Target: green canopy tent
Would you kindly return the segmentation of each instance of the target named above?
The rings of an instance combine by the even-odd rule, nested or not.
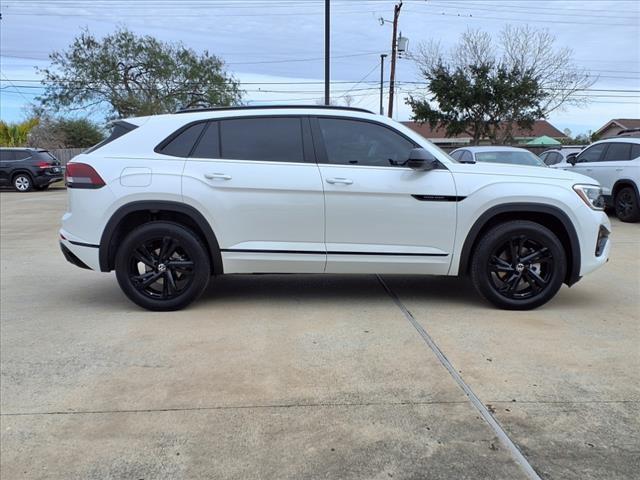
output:
[[[556,140],[555,139],[545,135],[538,137],[526,143],[526,145],[531,146],[550,146],[561,145],[561,142]]]

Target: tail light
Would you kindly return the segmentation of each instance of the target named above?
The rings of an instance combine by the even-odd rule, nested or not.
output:
[[[36,165],[39,168],[44,169],[51,168],[54,166],[50,163],[40,161],[42,162],[37,162]]]
[[[65,175],[65,183],[68,188],[74,188],[97,189],[104,186],[105,182],[95,170],[94,168],[89,165],[81,163],[72,163],[67,164]]]

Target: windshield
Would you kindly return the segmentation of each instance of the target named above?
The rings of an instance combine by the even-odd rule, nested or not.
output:
[[[547,166],[539,157],[528,151],[522,151],[494,151],[476,152],[475,157],[477,162],[482,162],[501,163],[518,165],[539,166]]]

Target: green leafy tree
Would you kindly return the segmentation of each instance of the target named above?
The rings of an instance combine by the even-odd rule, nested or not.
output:
[[[147,115],[171,112],[181,108],[206,107],[231,105],[242,101],[238,82],[226,70],[222,60],[206,51],[199,54],[179,43],[164,43],[150,36],[137,36],[126,29],[120,29],[100,40],[85,30],[72,43],[65,52],[54,52],[50,55],[51,65],[41,71],[45,91],[40,100],[43,107],[58,110],[84,110],[91,107],[108,109],[110,117],[121,117]]]
[[[26,145],[30,133],[39,123],[39,118],[32,118],[22,122],[14,123],[8,123],[0,120],[0,146],[9,147],[17,147]]]
[[[465,68],[460,66],[456,67],[439,62],[427,68],[423,68],[422,72],[427,81],[430,94],[419,97],[409,97],[408,102],[413,111],[414,119],[421,122],[428,122],[432,128],[437,126],[444,127],[448,136],[453,136],[465,133],[472,137],[472,143],[477,144],[482,138],[488,138],[493,143],[503,143],[511,140],[511,130],[514,124],[524,128],[530,128],[535,120],[542,117],[541,102],[545,96],[538,83],[529,73],[520,71],[517,67],[509,68],[489,62],[477,65],[469,65]]]
[[[98,143],[104,139],[104,133],[97,124],[87,119],[60,119],[57,123],[57,128],[61,131],[64,138],[66,148],[88,148]]]
[[[33,147],[53,149],[56,148],[87,148],[100,142],[105,136],[104,132],[97,124],[86,118],[73,119],[63,118],[54,118],[49,115],[43,114],[40,118],[39,124],[29,133],[28,145]]]

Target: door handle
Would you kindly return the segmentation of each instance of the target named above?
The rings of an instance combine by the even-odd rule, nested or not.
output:
[[[326,182],[330,184],[339,184],[350,185],[354,183],[351,179],[343,178],[335,177],[337,178],[328,178],[327,177]]]
[[[227,180],[231,180],[232,178],[231,176],[226,174],[220,173],[207,173],[203,176],[208,179],[211,180],[216,179]]]
[[[591,172],[593,170],[591,168],[587,168],[586,170],[587,172]]]

